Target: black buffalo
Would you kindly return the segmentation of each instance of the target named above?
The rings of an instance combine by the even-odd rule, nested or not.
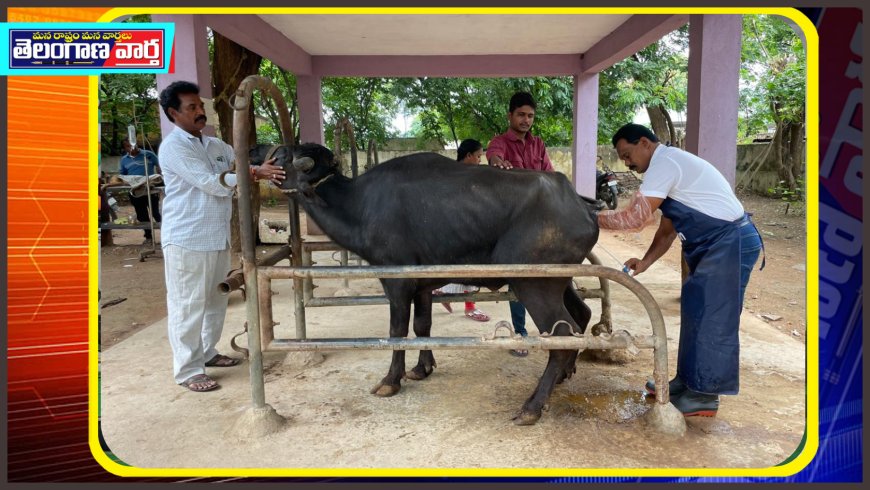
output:
[[[353,180],[341,175],[330,150],[314,143],[294,147],[292,162],[281,151],[278,155],[288,174],[282,187],[293,192],[307,213],[330,238],[374,265],[389,265],[581,263],[597,241],[599,232],[592,204],[577,195],[565,175],[462,164],[435,153],[422,153],[391,159]],[[496,289],[508,283],[542,332],[549,331],[560,319],[583,333],[592,314],[572,286],[571,277],[554,278],[458,279],[381,279],[382,286],[390,303],[390,337],[407,337],[412,303],[414,307],[413,329],[417,337],[430,337],[432,300],[432,290],[452,281]],[[574,374],[577,350],[551,350],[548,364],[533,394],[529,397],[513,421],[523,425],[536,423],[555,385]],[[378,396],[392,396],[399,391],[402,377],[420,381],[431,374],[436,364],[431,350],[420,351],[417,366],[405,373],[405,351],[396,350],[387,375],[371,391]],[[555,330],[555,335],[570,335],[569,326],[561,322]]]

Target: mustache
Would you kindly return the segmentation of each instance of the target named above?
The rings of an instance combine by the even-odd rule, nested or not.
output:
[[[203,115],[201,115],[195,119],[195,122],[199,122],[201,119],[204,123],[205,122],[207,121],[207,117]]]

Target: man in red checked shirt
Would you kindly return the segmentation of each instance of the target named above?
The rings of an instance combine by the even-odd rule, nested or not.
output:
[[[547,154],[543,140],[539,137],[533,136],[530,132],[536,114],[536,104],[531,94],[527,92],[517,92],[510,99],[508,116],[509,128],[504,134],[496,136],[490,141],[486,153],[488,164],[497,167],[510,170],[516,168],[540,171],[553,172],[554,168]],[[528,335],[525,325],[526,317],[526,311],[521,302],[511,301],[510,306],[513,326],[516,333],[524,337]],[[525,357],[529,354],[527,349],[515,349],[510,351],[511,355],[518,357]]]
[[[547,154],[543,140],[539,137],[531,135],[530,130],[535,118],[536,104],[531,94],[527,92],[517,92],[511,97],[508,111],[509,128],[504,134],[494,137],[489,143],[486,155],[489,164],[503,169],[519,168],[552,172],[554,169]]]

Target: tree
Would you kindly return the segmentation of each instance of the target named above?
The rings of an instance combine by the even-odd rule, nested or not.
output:
[[[299,128],[298,105],[296,85],[296,78],[293,74],[274,64],[269,59],[264,59],[260,66],[259,75],[271,79],[281,93],[287,106],[296,144],[300,143],[299,138]],[[259,92],[255,92],[254,97],[255,115],[269,121],[259,125],[257,129],[257,143],[272,144],[282,143],[280,118],[275,106],[269,97],[263,97]]]
[[[137,135],[141,137],[146,148],[151,146],[151,137],[159,138],[160,128],[155,78],[154,74],[102,74],[99,81],[100,108],[101,114],[101,152],[111,155],[121,155],[121,142],[127,135],[127,126],[131,124],[136,125]]]
[[[535,97],[537,105],[536,118],[533,131],[551,145],[570,145],[573,102],[573,85],[570,77],[497,78],[442,78],[420,77],[413,79],[400,79],[395,82],[396,96],[404,102],[406,108],[416,113],[419,123],[415,127],[418,135],[444,143],[453,142],[456,146],[462,139],[473,138],[486,144],[490,139],[506,130],[510,97],[517,91],[528,91]]]
[[[392,79],[349,77],[345,78],[325,78],[322,83],[323,106],[326,114],[325,129],[326,135],[333,135],[336,124],[343,118],[347,118],[354,128],[357,144],[362,146],[358,148],[364,150],[368,141],[373,139],[382,143],[395,132],[391,129],[392,120],[397,112],[398,102],[392,91]]]
[[[652,130],[661,141],[677,143],[679,139],[669,111],[685,111],[686,104],[688,60],[687,56],[688,28],[684,26],[619,63],[601,72],[599,79],[599,142],[606,144],[618,128],[629,122],[638,109],[645,108],[649,116]]]
[[[101,74],[99,81],[99,102],[101,122],[101,153],[111,155],[120,155],[122,151],[121,142],[127,134],[127,126],[133,124],[136,128],[137,134],[146,148],[154,148],[154,140],[160,140],[159,106],[157,102],[156,78],[154,74]],[[122,22],[127,23],[151,23],[151,15],[133,15]]]
[[[742,87],[741,92],[741,109],[743,113],[739,127],[742,137],[749,140],[757,133],[771,125],[775,127],[768,158],[772,160],[777,167],[782,187],[793,193],[798,187],[804,172],[803,158],[805,133],[805,116],[806,57],[803,43],[792,27],[780,17],[763,15],[746,15],[744,19],[741,70]]]

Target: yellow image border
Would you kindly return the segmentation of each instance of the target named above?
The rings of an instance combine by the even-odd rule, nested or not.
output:
[[[116,8],[105,13],[98,22],[109,22],[122,16],[137,14],[205,14],[310,15],[314,14],[395,15],[439,15],[452,14],[501,15],[656,14],[776,15],[789,19],[803,31],[806,51],[806,140],[807,163],[806,172],[807,268],[806,309],[807,317],[806,350],[806,426],[802,450],[785,464],[764,468],[326,468],[142,468],[122,465],[110,458],[101,448],[98,438],[99,377],[98,312],[98,258],[100,253],[98,239],[98,201],[93,197],[89,203],[89,289],[90,305],[89,328],[89,412],[88,429],[91,452],[99,464],[109,472],[125,477],[490,477],[784,477],[795,474],[807,466],[815,456],[819,446],[819,338],[818,303],[819,175],[819,39],[815,26],[798,10],[791,8],[539,8],[366,8],[360,7],[318,8],[165,8],[144,6],[140,8]],[[89,175],[97,175],[99,154],[98,77],[90,76]],[[98,195],[95,179],[90,179],[90,196]]]

